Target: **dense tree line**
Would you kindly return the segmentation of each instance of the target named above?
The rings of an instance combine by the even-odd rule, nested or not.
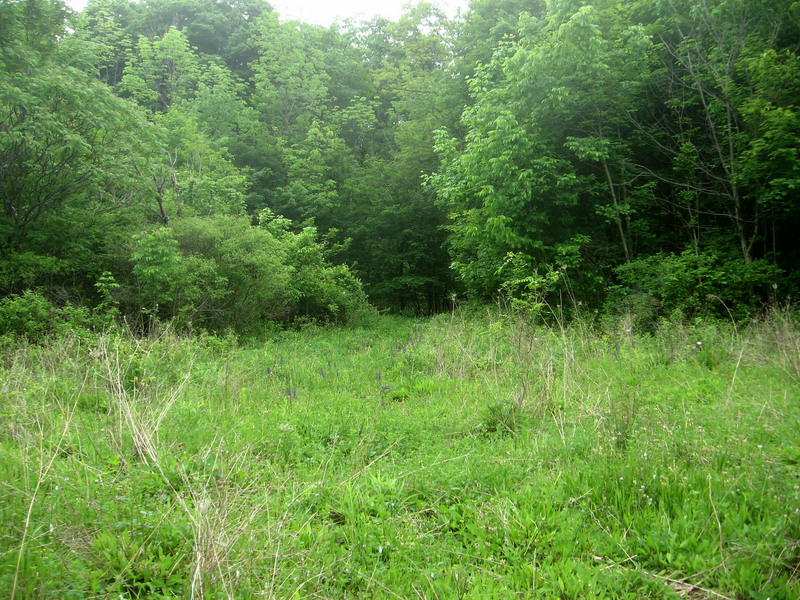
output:
[[[633,310],[644,318],[728,307],[741,316],[796,290],[800,124],[796,100],[800,95],[800,12],[790,0],[474,0],[466,14],[452,20],[428,2],[409,7],[397,23],[383,19],[323,27],[283,21],[264,0],[92,0],[81,14],[72,14],[60,0],[0,2],[0,292],[7,313],[28,291],[58,306],[103,307],[129,319],[177,318],[187,325],[248,331],[274,320],[350,318],[369,300],[377,306],[431,312],[450,306],[451,293],[485,299],[501,293],[526,298],[556,294],[595,308]]]
[[[564,2],[544,3],[519,19],[517,26],[469,80],[471,101],[461,118],[465,135],[442,134],[437,146],[442,163],[432,182],[450,215],[450,244],[457,273],[469,288],[487,295],[499,287],[559,286],[591,301],[633,306],[638,312],[695,311],[714,301],[725,301],[742,314],[760,304],[775,285],[794,291],[797,282],[791,270],[798,257],[792,233],[797,230],[798,137],[797,84],[798,11],[795,3],[705,0]],[[529,274],[561,268],[561,276],[543,280]]]

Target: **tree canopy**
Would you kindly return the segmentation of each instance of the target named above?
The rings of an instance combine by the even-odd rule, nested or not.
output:
[[[797,291],[800,160],[800,57],[800,12],[791,0],[552,0],[548,2],[474,0],[465,14],[453,19],[427,1],[409,5],[399,21],[342,22],[328,28],[282,20],[264,0],[93,0],[77,15],[58,0],[0,2],[0,296],[37,292],[53,302],[108,308],[110,300],[127,319],[176,318],[187,326],[255,330],[269,322],[302,318],[345,319],[370,303],[393,310],[435,311],[450,307],[453,294],[484,300],[500,295],[569,295],[574,306],[634,311],[643,318],[729,309],[743,317]]]

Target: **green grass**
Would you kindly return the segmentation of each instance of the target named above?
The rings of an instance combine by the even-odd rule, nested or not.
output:
[[[311,328],[278,334],[265,343],[238,345],[233,339],[177,336],[167,331],[142,341],[122,336],[61,338],[43,346],[7,344],[0,353],[0,598],[749,598],[794,599],[800,596],[800,326],[781,312],[740,330],[721,323],[666,324],[650,335],[633,335],[622,323],[545,328],[488,311],[485,315],[444,315],[428,320],[385,318],[366,329]]]

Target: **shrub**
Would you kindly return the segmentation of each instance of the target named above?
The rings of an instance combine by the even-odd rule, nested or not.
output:
[[[91,320],[90,311],[82,306],[76,306],[68,303],[58,309],[39,291],[27,290],[21,294],[9,296],[0,301],[0,337],[26,340],[33,343],[43,342],[47,335],[57,335],[76,334],[80,336],[89,335]]]
[[[295,312],[299,315],[313,319],[346,321],[356,312],[367,305],[367,300],[361,283],[345,265],[330,265],[324,256],[324,247],[317,239],[317,230],[312,227],[306,227],[298,235],[286,231],[281,238],[287,250],[287,261],[293,273],[291,281],[292,293],[295,300]]]
[[[204,218],[197,217],[173,220],[173,228],[142,236],[134,258],[137,262],[134,272],[142,289],[141,300],[159,301],[158,316],[177,319],[179,325],[218,331],[233,330],[240,334],[251,335],[263,332],[272,322],[291,322],[299,317],[325,321],[346,321],[368,306],[361,283],[345,265],[334,266],[327,261],[322,243],[318,242],[316,228],[307,228],[299,233],[288,231],[289,221],[274,219],[254,228],[245,217],[215,216]],[[163,262],[164,273],[158,272]]]
[[[615,269],[621,284],[611,287],[607,303],[611,309],[622,312],[635,314],[639,327],[654,323],[657,317],[676,315],[691,316],[700,313],[710,313],[725,317],[732,316],[737,319],[747,318],[767,299],[773,283],[782,277],[782,271],[775,265],[763,260],[756,260],[746,265],[739,259],[728,260],[710,252],[697,254],[688,250],[679,255],[661,253],[632,261]]]
[[[173,299],[176,278],[179,268],[180,257],[178,251],[178,244],[171,229],[162,228],[150,233],[143,233],[136,237],[136,248],[132,256],[134,263],[133,271],[139,284],[141,300],[145,310],[157,312],[159,305],[168,305]]]
[[[241,333],[253,333],[270,320],[279,320],[286,316],[291,298],[289,283],[290,273],[285,263],[285,253],[280,244],[270,233],[251,226],[246,218],[218,216],[206,218],[192,218],[175,221],[175,233],[182,257],[178,274],[174,314],[201,327],[219,330],[231,328]]]
[[[25,338],[32,342],[40,341],[50,330],[56,311],[55,307],[38,291],[27,290],[21,294],[9,296],[0,301],[0,336],[7,336]]]

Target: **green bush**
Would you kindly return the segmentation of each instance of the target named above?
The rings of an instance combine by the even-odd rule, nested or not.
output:
[[[8,336],[28,339],[33,342],[41,340],[50,331],[56,312],[55,308],[39,291],[27,290],[20,295],[13,295],[0,300],[0,336]]]
[[[176,280],[176,296],[172,314],[196,325],[214,330],[233,329],[241,333],[253,333],[269,321],[285,318],[291,298],[289,284],[290,273],[285,263],[285,253],[278,241],[268,232],[252,227],[246,218],[218,216],[205,218],[192,218],[175,221],[175,232],[182,258]]]
[[[782,278],[783,273],[777,266],[764,260],[756,260],[747,264],[738,259],[727,260],[712,253],[696,253],[688,250],[679,255],[661,253],[632,261],[615,269],[620,284],[610,289],[607,304],[612,310],[634,314],[640,326],[655,322],[657,318],[667,316],[691,317],[700,313],[709,313],[727,318],[731,316],[737,320],[747,318],[766,301],[774,283]]]
[[[140,235],[133,255],[138,294],[126,310],[134,318],[144,305],[150,314],[166,319],[176,319],[179,326],[217,331],[231,330],[247,335],[260,334],[274,322],[287,323],[297,319],[344,322],[360,314],[368,305],[361,283],[346,266],[329,264],[315,228],[307,228],[299,233],[289,231],[289,222],[272,218],[260,227],[253,227],[245,217],[216,216],[175,219],[171,228]]]
[[[12,295],[0,300],[0,337],[26,340],[33,343],[42,342],[49,335],[57,335],[76,334],[80,336],[88,335],[92,322],[90,311],[84,307],[67,304],[57,309],[40,291],[27,290],[19,295]]]
[[[176,284],[176,276],[180,268],[180,257],[178,251],[178,244],[172,229],[162,228],[150,233],[142,233],[136,237],[136,247],[132,256],[134,263],[133,271],[139,285],[139,293],[142,305],[147,312],[157,313],[160,305],[167,305],[172,302]]]
[[[317,230],[312,227],[306,227],[298,234],[286,232],[281,235],[287,251],[287,262],[292,271],[291,285],[292,293],[295,302],[294,311],[301,316],[314,319],[344,321],[353,316],[355,312],[367,305],[366,297],[361,283],[345,265],[330,265],[325,257],[323,245],[317,240]]]

